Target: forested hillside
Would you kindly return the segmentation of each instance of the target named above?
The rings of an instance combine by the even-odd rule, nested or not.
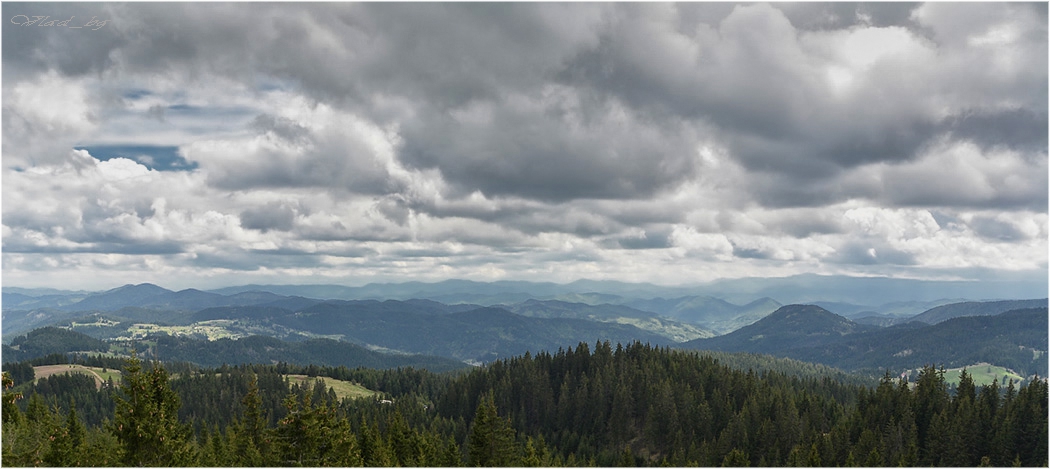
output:
[[[911,466],[1047,466],[1047,384],[1041,379],[1017,388],[1012,382],[977,388],[966,375],[953,394],[936,368],[926,366],[913,384],[886,377],[873,387],[841,380],[819,368],[781,373],[772,361],[763,373],[732,368],[710,356],[634,343],[624,346],[606,342],[500,360],[465,374],[441,375],[409,369],[386,370],[263,365],[198,369],[181,364],[168,369],[133,360],[124,365],[122,384],[97,389],[89,380],[51,378],[5,391],[3,418],[3,465],[398,466],[561,466],[596,465]],[[297,385],[284,378],[291,372],[351,381],[380,393],[380,398],[342,399],[322,384]],[[100,413],[83,419],[86,400]]]
[[[169,336],[156,338],[155,356],[163,360],[191,362],[202,366],[215,367],[225,364],[267,363],[284,362],[305,365],[335,366],[344,365],[382,369],[404,367],[411,367],[438,372],[460,369],[467,367],[463,362],[438,356],[389,354],[372,351],[354,344],[327,339],[314,339],[298,342],[288,342],[269,337],[253,336],[237,340],[223,339],[212,341]]]
[[[987,316],[996,315],[1008,311],[1021,309],[1044,308],[1048,306],[1048,299],[1042,299],[998,301],[978,302],[964,302],[948,304],[933,308],[913,317],[907,319],[907,321],[918,321],[929,324],[936,324],[953,318],[971,316]]]
[[[1048,316],[1046,307],[1007,311],[993,316],[970,316],[953,318],[931,326],[917,321],[885,328],[859,324],[814,305],[788,305],[755,323],[725,335],[707,339],[699,339],[680,344],[681,348],[735,352],[766,353],[851,370],[898,370],[918,368],[930,363],[938,363],[950,368],[986,362],[1010,368],[1027,376],[1047,374],[1047,343]]]

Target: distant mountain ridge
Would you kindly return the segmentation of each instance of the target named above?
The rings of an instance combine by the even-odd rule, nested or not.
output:
[[[753,324],[719,337],[691,341],[678,345],[683,348],[732,352],[762,353],[832,366],[846,370],[865,369],[910,369],[933,363],[956,367],[981,362],[990,362],[1022,372],[1043,376],[1047,375],[1048,323],[1047,307],[1018,309],[991,315],[957,317],[932,325],[914,321],[886,328],[861,325],[814,305],[788,305]]]
[[[644,300],[636,300],[625,303],[636,308],[655,312],[679,320],[704,327],[711,330],[717,334],[724,334],[756,321],[774,311],[782,305],[777,301],[767,297],[758,299],[744,305],[736,305],[721,299],[709,296],[688,296],[670,299],[658,298]]]
[[[746,326],[725,335],[707,339],[699,339],[680,344],[684,348],[691,348],[730,352],[773,353],[796,347],[801,343],[816,345],[836,341],[843,336],[871,329],[871,326],[863,326],[815,305],[788,305],[782,307],[751,325]]]
[[[948,304],[936,307],[910,318],[897,320],[897,323],[912,321],[917,321],[929,324],[936,324],[956,317],[996,315],[1007,311],[1019,309],[1047,307],[1049,299],[995,301],[981,302],[964,302]]]
[[[866,285],[898,285],[904,280],[843,278],[830,276],[797,276],[777,280],[751,279],[725,283],[725,295],[699,287],[672,287],[586,280],[569,284],[451,280],[437,283],[412,282],[354,287],[316,285],[286,286],[251,285],[211,291],[188,289],[174,291],[147,283],[124,286],[98,293],[5,289],[3,314],[4,340],[47,325],[71,326],[74,322],[97,338],[140,337],[147,328],[135,326],[139,322],[174,336],[214,339],[263,335],[297,343],[326,337],[389,352],[430,354],[463,361],[484,362],[537,350],[551,350],[585,341],[642,342],[729,351],[777,354],[854,366],[877,363],[876,356],[888,363],[902,362],[892,354],[925,349],[904,347],[882,356],[883,348],[905,336],[915,340],[940,329],[923,330],[927,323],[940,323],[957,316],[990,315],[1025,307],[1046,306],[1047,299],[946,303],[946,295],[930,301],[887,295],[873,307],[864,306],[874,293],[857,296],[860,300],[833,295],[815,305],[782,305],[778,299],[764,296],[742,301],[736,294],[745,289],[768,292],[789,285],[812,285],[816,292],[794,292],[790,297],[816,296],[840,284],[849,285],[843,292],[856,291]],[[1002,342],[1039,354],[1038,342],[1014,342],[1019,332],[995,327],[1005,338]],[[1001,344],[989,344],[987,350],[999,350],[1002,357],[1029,366]],[[861,359],[844,337],[855,343],[865,342],[873,352]],[[951,339],[967,344],[971,338],[958,330],[965,321],[944,327],[963,335]],[[938,284],[919,282],[912,289]],[[912,316],[907,313],[932,305]]]
[[[584,319],[596,321],[633,325],[641,329],[663,335],[676,342],[715,336],[713,332],[699,326],[671,319],[652,312],[635,309],[627,306],[607,304],[593,305],[555,300],[541,300],[531,299],[524,302],[511,305],[503,305],[502,307],[516,314],[532,317]]]
[[[387,354],[368,350],[358,345],[326,339],[318,339],[296,342],[283,341],[272,337],[252,336],[237,340],[224,339],[211,341],[180,337],[161,336],[156,339],[157,346],[152,350],[151,357],[163,361],[185,361],[203,366],[216,367],[225,364],[272,363],[283,362],[301,365],[344,366],[349,368],[364,367],[379,369],[403,367],[423,368],[435,372],[439,372],[466,368],[465,364],[457,360],[435,356]],[[63,354],[72,352],[101,353],[108,350],[108,344],[79,332],[52,327],[35,330],[24,336],[17,337],[13,344],[19,349],[3,345],[4,364],[41,357],[50,354]]]
[[[287,328],[319,334],[338,335],[346,341],[405,352],[451,357],[462,360],[489,361],[541,350],[554,351],[569,344],[606,340],[624,343],[636,340],[663,345],[674,343],[669,338],[625,324],[607,323],[571,318],[541,318],[521,316],[501,308],[489,307],[474,308],[467,311],[438,314],[409,310],[363,307],[363,302],[325,302],[295,313],[273,319],[274,323]]]
[[[478,300],[501,295],[515,297],[500,303],[524,302],[523,294],[538,299],[555,299],[559,296],[589,293],[640,299],[712,296],[732,303],[745,304],[763,297],[773,298],[782,303],[844,302],[860,305],[883,305],[889,298],[896,302],[929,301],[946,298],[996,299],[1046,297],[1047,278],[1023,278],[979,281],[902,279],[883,277],[861,277],[809,274],[800,274],[785,277],[721,279],[708,283],[684,286],[662,286],[644,283],[629,283],[613,281],[580,280],[567,284],[544,282],[510,281],[480,282],[465,280],[449,280],[438,282],[375,283],[357,287],[333,285],[252,285],[215,289],[214,293],[227,294],[250,290],[264,290],[279,294],[334,299],[396,299],[425,298],[454,304],[459,296],[470,297],[469,302],[488,305],[497,304]],[[605,297],[601,302],[614,303]]]

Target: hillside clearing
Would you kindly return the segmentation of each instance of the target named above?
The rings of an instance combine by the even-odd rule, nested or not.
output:
[[[991,384],[993,380],[997,380],[1001,386],[1005,386],[1006,382],[1012,379],[1016,385],[1025,379],[1012,370],[1003,367],[991,365],[987,363],[979,363],[965,367],[966,370],[973,380],[974,384],[978,387]],[[945,381],[952,384],[958,385],[963,367],[945,370]]]
[[[354,383],[325,377],[309,377],[305,375],[286,375],[292,382],[300,384],[300,386],[305,385],[312,386],[314,380],[321,380],[328,387],[332,388],[335,391],[337,398],[342,399],[347,397],[356,399],[359,398],[370,398],[380,394],[376,392]]]
[[[34,367],[34,371],[35,377],[34,384],[41,379],[56,375],[68,373],[77,373],[90,375],[95,378],[96,388],[100,388],[108,379],[112,379],[114,383],[119,383],[121,379],[121,375],[119,371],[110,369],[105,369],[98,367],[88,367],[80,365],[60,364],[62,365],[51,365]]]

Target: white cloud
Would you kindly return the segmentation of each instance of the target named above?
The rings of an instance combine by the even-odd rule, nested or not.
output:
[[[168,278],[242,283],[251,279],[340,281],[463,278],[520,278],[568,281],[583,277],[678,283],[726,276],[785,275],[802,272],[919,275],[923,269],[999,269],[1046,268],[1048,171],[1044,130],[1037,124],[1046,120],[1046,22],[1027,4],[923,4],[906,21],[908,6],[647,4],[505,4],[478,10],[471,5],[267,4],[249,7],[267,29],[240,22],[241,4],[108,5],[114,26],[89,45],[11,33],[17,51],[40,50],[39,55],[5,54],[3,171],[4,280],[24,283],[74,272],[95,282]],[[103,145],[168,145],[197,167],[161,172],[148,155],[99,161],[81,148]]]
[[[64,77],[53,70],[11,85],[5,83],[3,95],[3,154],[4,168],[27,167],[39,164],[47,164],[62,160],[74,143],[97,127],[96,116],[101,104],[93,101],[87,80]]]

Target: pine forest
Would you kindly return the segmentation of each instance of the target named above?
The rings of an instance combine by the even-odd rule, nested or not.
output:
[[[944,369],[926,365],[915,378],[886,375],[874,382],[800,362],[754,355],[709,353],[662,348],[636,342],[624,345],[602,342],[500,360],[468,371],[433,373],[408,367],[384,370],[278,364],[201,367],[182,363],[163,363],[137,358],[53,356],[4,368],[2,460],[4,466],[610,466],[1047,466],[1047,382],[1039,378],[1017,386],[1012,380],[978,386],[965,370],[956,385],[946,382]],[[121,370],[120,379],[100,382],[86,374],[56,374],[33,381],[31,365],[47,362],[67,366],[88,365]],[[361,397],[338,396],[334,382],[350,382],[373,392]]]

